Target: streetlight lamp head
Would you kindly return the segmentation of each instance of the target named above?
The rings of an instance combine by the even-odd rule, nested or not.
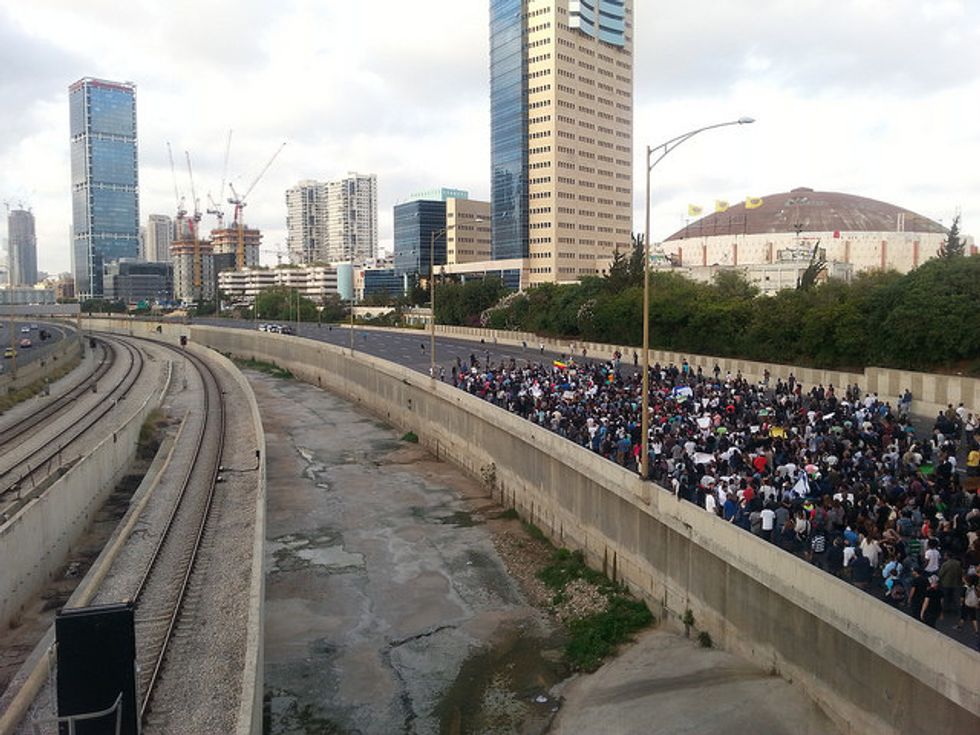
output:
[[[750,124],[755,122],[754,118],[746,116],[738,118],[738,124]]]

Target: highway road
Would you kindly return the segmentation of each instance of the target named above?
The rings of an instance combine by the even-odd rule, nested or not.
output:
[[[354,350],[389,360],[427,375],[431,366],[430,343],[430,332],[421,330],[411,334],[373,329],[369,330],[361,329],[355,326]],[[485,344],[468,340],[456,339],[436,336],[437,374],[439,366],[445,369],[446,381],[450,380],[452,366],[458,357],[463,364],[468,366],[471,354],[483,365],[488,355],[492,363],[513,357],[521,364],[525,361],[554,360],[562,354],[545,349],[542,354],[538,343],[529,343],[526,349],[520,346],[496,345],[489,341]],[[350,333],[347,326],[306,323],[299,323],[296,335],[330,343],[346,348],[350,347]],[[213,319],[197,318],[192,323],[244,329],[257,330],[257,324],[247,320]],[[582,362],[582,356],[580,352],[574,356],[577,362]],[[290,326],[296,329],[297,325],[291,322]],[[624,358],[624,367],[630,360]]]
[[[16,360],[18,368],[30,362],[42,359],[54,352],[61,345],[57,344],[70,332],[66,326],[37,320],[18,320],[13,323],[13,334],[17,352]],[[11,324],[9,320],[0,321],[0,352],[12,346],[11,335]],[[0,372],[5,373],[9,372],[12,366],[12,359],[4,358],[0,363]],[[22,338],[29,338],[33,345],[29,348],[23,348],[19,346]],[[40,338],[40,331],[43,327],[52,336],[43,342]],[[22,333],[22,327],[29,327],[33,324],[39,325],[39,329],[30,330],[29,333]]]

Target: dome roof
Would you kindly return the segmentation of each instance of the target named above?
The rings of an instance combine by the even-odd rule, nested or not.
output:
[[[668,240],[707,236],[739,234],[842,232],[891,232],[946,233],[946,229],[940,224],[906,209],[868,198],[836,192],[819,192],[801,187],[785,193],[771,194],[760,199],[760,206],[747,208],[744,202],[733,205],[723,212],[715,212],[696,221],[670,236]]]

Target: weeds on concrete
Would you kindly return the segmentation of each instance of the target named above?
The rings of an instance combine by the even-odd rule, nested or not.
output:
[[[272,363],[251,359],[233,358],[233,360],[240,368],[249,369],[264,373],[274,377],[286,380],[291,380],[295,377],[289,370],[280,367]]]
[[[586,671],[593,671],[600,666],[604,658],[611,654],[619,644],[632,640],[634,633],[650,625],[653,621],[652,614],[644,601],[635,599],[624,594],[614,594],[609,599],[609,606],[606,611],[569,622],[571,638],[564,651],[572,667]]]
[[[42,393],[47,385],[52,384],[66,375],[81,363],[81,358],[76,356],[60,367],[45,378],[39,379],[26,386],[17,390],[10,390],[0,397],[0,415],[20,403]]]
[[[137,456],[141,459],[149,459],[154,456],[159,448],[161,441],[160,430],[162,425],[166,418],[164,412],[159,409],[154,409],[147,417],[141,426],[138,440],[137,451]]]
[[[510,508],[503,511],[496,516],[498,519],[511,520],[519,520],[520,517],[519,514],[515,508]]]
[[[697,640],[700,646],[704,648],[713,648],[713,641],[711,635],[706,631],[701,631],[698,635]]]
[[[522,521],[522,525],[526,533],[534,540],[550,544],[546,536],[542,530],[534,524],[526,521]]]
[[[608,600],[607,608],[603,611],[571,620],[568,625],[570,639],[565,649],[566,658],[573,668],[593,672],[618,645],[632,639],[634,633],[651,624],[655,619],[644,601],[633,598],[625,588],[587,565],[582,551],[563,549],[556,549],[550,564],[539,572],[538,576],[546,585],[556,591],[552,604],[558,605],[565,601],[564,591],[567,585],[576,580],[582,580],[597,588]]]
[[[419,439],[417,435],[413,432],[409,431],[404,434],[401,438],[401,440],[406,442],[413,443],[418,443]]]

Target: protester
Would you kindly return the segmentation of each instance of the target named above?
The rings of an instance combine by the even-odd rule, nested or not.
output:
[[[641,436],[642,372],[624,367],[619,359],[578,364],[569,357],[549,362],[479,360],[473,354],[453,377],[454,386],[507,410],[634,471],[638,471],[642,446],[647,442],[650,478],[675,494],[791,552],[801,554],[879,594],[897,586],[907,590],[912,614],[922,616],[927,590],[916,588],[916,577],[939,576],[944,554],[961,562],[961,575],[980,565],[980,498],[957,469],[957,455],[965,456],[968,472],[980,472],[980,448],[960,444],[971,414],[951,407],[937,415],[930,437],[920,437],[911,421],[911,393],[907,389],[893,406],[874,393],[863,394],[857,385],[806,387],[792,374],[752,383],[739,374],[689,363],[652,365],[649,375],[649,432]],[[954,568],[948,567],[938,594],[948,596]],[[955,580],[953,597],[962,582]]]

